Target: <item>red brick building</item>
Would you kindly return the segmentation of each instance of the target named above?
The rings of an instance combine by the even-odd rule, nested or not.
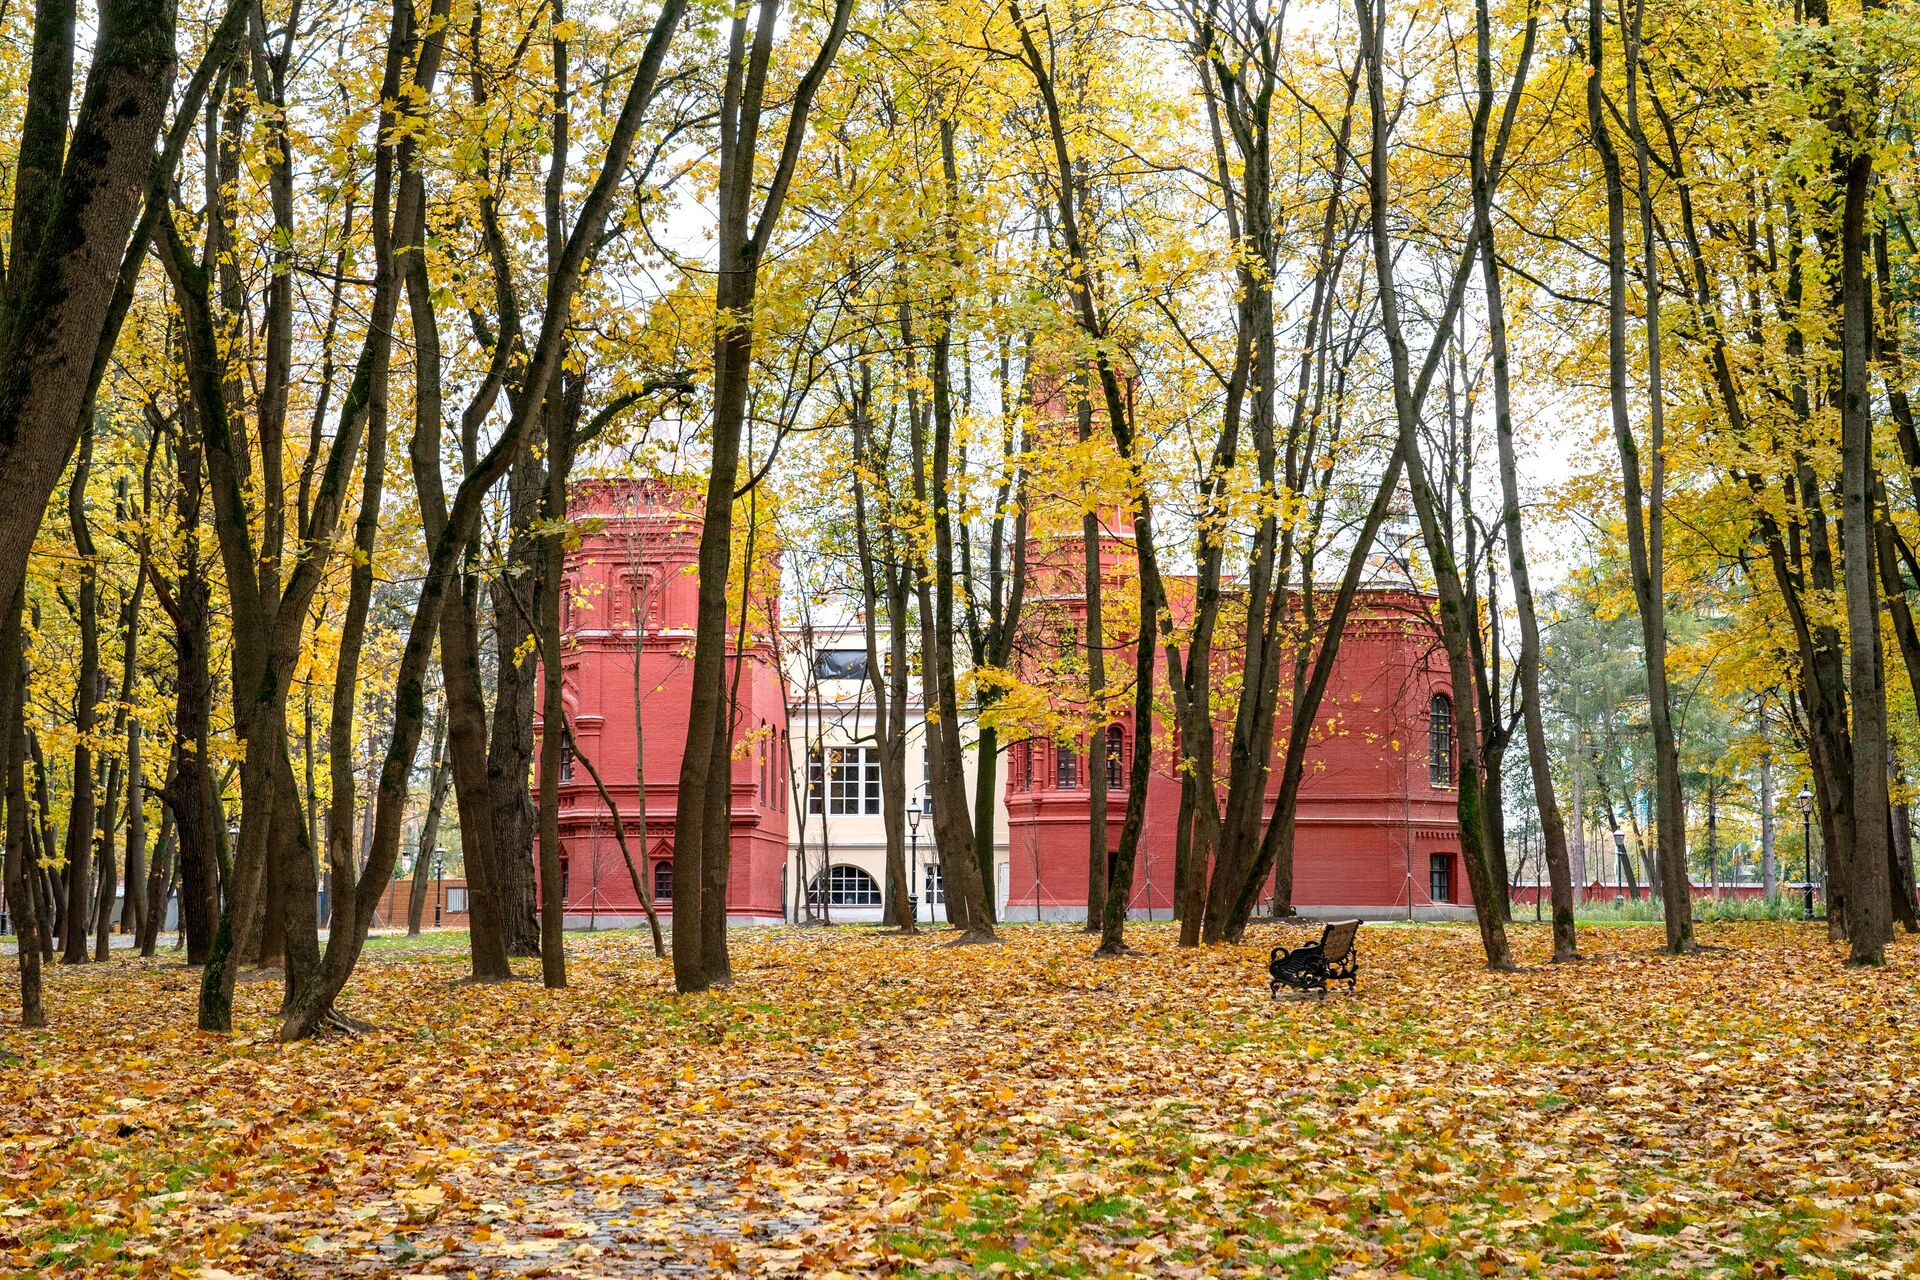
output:
[[[564,697],[583,759],[567,760],[559,789],[564,886],[569,924],[633,922],[641,913],[609,810],[585,765],[590,760],[611,798],[638,871],[664,913],[671,914],[676,790],[686,729],[697,584],[698,494],[647,482],[593,481],[575,486],[571,505],[582,536],[566,556],[562,655]],[[1317,725],[1297,820],[1295,904],[1306,911],[1429,916],[1459,913],[1470,900],[1454,832],[1449,684],[1428,598],[1402,584],[1369,588],[1351,619]],[[734,740],[730,915],[739,922],[780,921],[793,894],[785,882],[790,834],[787,686],[767,627],[754,627],[738,663],[742,662]],[[1002,768],[1011,839],[999,871],[998,898],[1008,918],[1079,918],[1085,912],[1089,751],[1085,734],[1064,744],[1049,738],[1015,741]],[[1179,792],[1166,725],[1159,725],[1133,905],[1164,919],[1172,907],[1174,834]],[[1031,560],[1028,623],[1037,644],[1059,646],[1058,630],[1077,631],[1086,621],[1079,538],[1036,539]],[[1124,684],[1132,668],[1124,633],[1134,591],[1132,547],[1124,538],[1108,537],[1103,548],[1112,678]],[[1126,713],[1107,728],[1118,748],[1108,838],[1117,845],[1131,733]],[[1238,657],[1222,644],[1222,671]],[[777,625],[777,606],[761,613]]]
[[[1455,818],[1451,687],[1430,598],[1412,588],[1401,575],[1383,574],[1389,581],[1363,589],[1346,629],[1309,749],[1296,820],[1294,906],[1308,914],[1445,917],[1467,913],[1472,901],[1461,861]],[[1130,708],[1114,715],[1105,728],[1062,740],[1056,735],[1014,743],[1005,774],[1009,816],[1008,919],[1083,918],[1086,906],[1089,811],[1088,772],[1098,758],[1091,747],[1098,736],[1106,739],[1109,850],[1117,850],[1127,796],[1133,718]],[[1036,539],[1029,553],[1033,607],[1025,653],[1070,654],[1085,635],[1084,541],[1076,534]],[[1154,725],[1154,757],[1132,900],[1137,913],[1170,916],[1180,791],[1169,712]],[[1130,540],[1108,533],[1101,550],[1109,686],[1131,686],[1135,556]],[[1267,793],[1268,811],[1276,797],[1288,712],[1280,706]],[[1216,726],[1216,778],[1224,789],[1233,712],[1226,710]],[[1216,687],[1238,670],[1242,656],[1229,637],[1216,645]],[[1191,608],[1193,579],[1167,579],[1175,612]],[[1085,695],[1083,674],[1062,680],[1061,702]],[[1158,663],[1159,706],[1171,708],[1164,663]]]

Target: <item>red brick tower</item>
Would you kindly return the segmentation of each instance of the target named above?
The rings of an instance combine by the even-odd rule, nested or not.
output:
[[[592,763],[618,811],[610,812],[583,761],[568,758],[558,787],[564,890],[569,924],[632,922],[642,915],[614,830],[618,821],[637,869],[661,911],[670,915],[677,783],[687,727],[697,586],[694,568],[701,525],[698,494],[657,482],[620,479],[581,482],[570,491],[571,518],[583,533],[565,558],[562,639],[563,696],[581,754]],[[745,651],[727,662],[730,686],[740,661],[732,785],[732,867],[728,898],[730,918],[761,922],[781,920],[787,839],[786,697],[780,664],[766,627],[751,627]]]

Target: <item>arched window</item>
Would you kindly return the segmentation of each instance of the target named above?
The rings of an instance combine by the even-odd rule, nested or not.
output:
[[[1124,786],[1123,756],[1124,748],[1124,737],[1122,727],[1116,724],[1106,727],[1106,754],[1107,784],[1110,789],[1118,789]]]
[[[1430,782],[1432,786],[1444,788],[1453,786],[1454,743],[1453,730],[1453,708],[1450,698],[1445,693],[1435,693],[1430,704],[1429,729],[1429,752]]]
[[[655,862],[653,873],[653,894],[656,902],[671,902],[673,895],[673,865],[671,861]]]
[[[1062,744],[1057,747],[1056,770],[1056,788],[1063,790],[1074,790],[1079,786],[1078,773],[1078,758],[1071,744]]]
[[[824,900],[828,905],[836,907],[880,907],[883,902],[880,886],[873,876],[859,867],[835,863],[824,873],[815,876],[809,890],[810,903],[817,906]]]

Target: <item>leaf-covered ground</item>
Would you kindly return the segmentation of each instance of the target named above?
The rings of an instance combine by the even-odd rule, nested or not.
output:
[[[1135,930],[1142,955],[1096,963],[1077,929],[1014,927],[1001,947],[956,949],[859,930],[738,932],[735,986],[721,994],[675,999],[667,968],[633,935],[574,936],[571,990],[457,987],[461,957],[435,946],[371,951],[347,1003],[379,1033],[283,1048],[267,1039],[276,987],[243,986],[243,1033],[229,1042],[191,1031],[195,976],[164,959],[49,972],[52,1031],[1,1035],[0,1144],[0,1259],[12,1275],[486,1276],[898,1272],[1366,1275],[1911,1274],[1920,1271],[1920,1015],[1912,944],[1883,972],[1846,971],[1811,930],[1780,924],[1707,928],[1708,954],[1668,960],[1646,927],[1587,929],[1588,964],[1545,967],[1543,934],[1522,931],[1522,975],[1484,974],[1470,928],[1367,926],[1359,995],[1270,1003],[1256,947],[1181,954],[1167,925]],[[1268,926],[1258,948],[1296,935]]]

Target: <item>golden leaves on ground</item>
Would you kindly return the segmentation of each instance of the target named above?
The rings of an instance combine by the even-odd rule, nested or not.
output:
[[[228,1042],[191,1032],[194,978],[175,963],[132,961],[50,973],[55,1030],[7,1036],[24,1060],[0,1080],[0,1258],[14,1275],[430,1276],[1068,1272],[1151,1275],[1895,1275],[1920,1273],[1920,1112],[1911,1087],[1920,1015],[1909,948],[1885,971],[1844,970],[1812,932],[1784,924],[1715,927],[1712,952],[1680,961],[1655,954],[1652,928],[1589,929],[1590,963],[1494,976],[1480,970],[1470,928],[1368,925],[1359,996],[1269,1003],[1256,947],[1180,953],[1167,926],[1140,927],[1135,958],[1096,963],[1074,927],[1009,927],[1004,946],[956,951],[860,929],[740,932],[733,988],[676,999],[667,968],[628,934],[573,938],[574,989],[454,987],[459,957],[373,949],[349,993],[350,1010],[383,1028],[372,1036],[283,1047],[271,1041],[272,984],[242,987],[244,1034]],[[1522,959],[1544,958],[1545,936],[1520,928]]]

